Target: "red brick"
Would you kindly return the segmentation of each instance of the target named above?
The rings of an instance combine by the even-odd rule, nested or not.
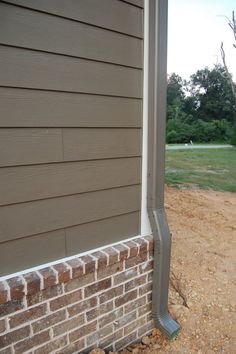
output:
[[[108,256],[108,265],[111,265],[118,262],[119,260],[119,252],[115,249],[112,247],[108,247],[104,249],[104,251]]]
[[[0,305],[3,304],[5,304],[7,301],[7,287],[5,283],[6,282],[0,282]]]
[[[41,305],[34,307],[30,309],[14,315],[9,318],[10,329],[18,326],[29,321],[31,321],[46,314],[46,304],[41,304]]]
[[[43,269],[42,268],[39,272],[43,277],[43,288],[51,287],[57,283],[56,273],[55,272],[52,268],[48,267]]]
[[[87,312],[86,313],[87,320],[88,322],[98,317],[107,313],[108,312],[112,311],[114,306],[113,305],[113,301],[107,303],[100,305],[100,306],[93,309]]]
[[[21,328],[7,333],[7,334],[0,336],[0,348],[6,347],[13,343],[14,343],[23,339],[29,336],[30,332],[30,327],[28,326],[26,326]]]
[[[153,319],[153,317],[152,313],[148,313],[146,316],[146,322],[152,321]]]
[[[100,292],[109,288],[110,286],[111,288],[111,278],[107,278],[91,285],[87,286],[84,291],[85,295],[85,297],[88,297],[98,292]]]
[[[144,236],[146,237],[142,237],[147,241],[148,241],[148,248],[149,252],[152,252],[154,249],[154,243],[153,236]]]
[[[117,340],[122,337],[123,333],[122,329],[121,329],[117,331],[112,334],[108,337],[104,338],[106,339],[101,339],[99,342],[99,347],[103,348],[107,348],[110,344],[111,345]]]
[[[87,337],[86,342],[87,340],[87,346],[90,346],[96,343],[103,338],[111,334],[112,332],[112,326],[110,325],[107,326],[101,329],[96,331],[96,332],[91,334],[91,335]]]
[[[96,332],[97,333],[98,331],[99,335],[98,340],[99,340],[109,335],[113,332],[112,326],[111,325],[107,325],[109,326],[104,327]]]
[[[71,317],[82,312],[90,309],[91,308],[96,306],[97,304],[97,297],[93,297],[93,298],[88,299],[78,303],[74,305],[67,308],[70,317]]]
[[[143,306],[138,309],[138,315],[141,316],[147,313],[152,311],[152,303],[149,303]]]
[[[23,280],[21,277],[14,277],[7,280],[8,285],[10,288],[10,294],[11,300],[22,300],[25,295],[24,289],[24,285]]]
[[[119,262],[112,265],[105,267],[107,268],[102,268],[98,269],[98,279],[102,279],[108,277],[117,273],[123,270],[123,262]]]
[[[134,279],[133,279],[125,284],[125,292],[127,292],[133,289],[142,285],[145,285],[146,283],[147,275],[145,274],[143,275],[138,277]]]
[[[136,243],[132,241],[127,241],[129,242],[125,242],[124,245],[127,245],[125,246],[129,247],[129,258],[136,257],[138,254],[139,249],[137,244]]]
[[[117,244],[119,245],[115,245],[114,248],[119,252],[120,256],[119,259],[120,257],[120,261],[122,261],[128,257],[129,248],[128,248],[121,244]]]
[[[101,328],[105,326],[109,323],[113,322],[119,318],[123,316],[123,309],[122,307],[118,309],[112,312],[111,312],[99,319],[98,324],[99,324],[99,328]]]
[[[146,320],[145,317],[141,317],[143,318],[140,318],[131,323],[130,323],[126,326],[124,328],[124,334],[125,336],[132,332],[138,328],[146,324]]]
[[[80,259],[75,259],[77,258],[70,260],[65,263],[68,264],[72,269],[72,278],[75,278],[83,275],[84,273],[83,268],[83,264]]]
[[[69,281],[65,284],[65,292],[70,292],[77,289],[85,286],[86,285],[95,281],[95,274],[93,273],[89,273],[89,274],[78,277]]]
[[[19,300],[14,300],[1,304],[0,305],[0,317],[2,317],[6,315],[8,315],[24,308],[24,304],[23,301]]]
[[[154,250],[152,249],[150,250],[149,251],[149,257],[152,257],[153,259],[154,254]]]
[[[31,272],[24,275],[24,278],[27,284],[27,295],[32,295],[40,291],[40,286],[41,280],[39,276],[35,272]]]
[[[143,253],[135,257],[130,258],[125,261],[125,269],[127,269],[135,266],[146,261],[147,261],[147,253]]]
[[[146,284],[139,289],[139,296],[141,296],[147,293],[148,292],[152,291],[152,283],[148,283]]]
[[[147,302],[151,302],[152,300],[152,292],[151,292],[147,294]]]
[[[149,273],[148,276],[148,282],[153,281],[153,271]]]
[[[139,272],[142,273],[147,272],[153,269],[153,260],[150,260],[144,263],[139,266]]]
[[[143,297],[136,299],[138,300],[133,301],[130,303],[126,305],[125,306],[125,313],[128,313],[146,304],[146,296],[143,296]]]
[[[89,334],[94,331],[96,331],[97,323],[97,321],[95,321],[88,324],[86,325],[78,329],[77,329],[69,334],[69,338],[70,342],[76,341],[77,339]]]
[[[59,286],[59,284],[45,289],[31,296],[27,297],[27,302],[28,306],[31,306],[49,299],[57,296],[61,295],[63,291],[61,283]]]
[[[0,348],[0,354],[12,354],[12,350],[11,347],[8,347],[1,350]]]
[[[153,322],[154,321],[152,321],[139,328],[138,331],[138,336],[140,337],[149,332],[154,328],[155,328],[155,326]]]
[[[95,259],[96,257],[97,263],[97,268],[103,267],[107,266],[108,259],[106,254],[100,251],[98,251],[91,254],[91,257],[92,255]]]
[[[41,332],[33,336],[26,339],[15,344],[14,348],[15,352],[15,354],[21,354],[29,350],[34,347],[49,341],[50,338],[49,331],[48,329],[47,331]]]
[[[5,320],[0,320],[0,333],[4,332],[6,328],[5,325]]]
[[[139,238],[135,239],[135,242],[138,243],[139,247],[139,254],[146,253],[147,253],[148,249],[148,243],[145,239],[141,238]]]
[[[120,283],[122,283],[138,275],[137,268],[136,266],[135,268],[129,269],[114,276],[114,285],[116,285]]]
[[[115,299],[115,306],[118,307],[128,302],[129,301],[136,299],[137,295],[137,290],[133,290],[133,291],[127,293],[122,296]]]
[[[50,307],[51,311],[55,311],[61,308],[72,304],[81,300],[82,298],[82,294],[81,290],[79,290],[65,295],[64,295],[55,299],[50,302]]]
[[[78,316],[65,321],[53,327],[53,331],[54,337],[56,337],[73,329],[81,326],[84,324],[84,314],[82,314]]]
[[[48,354],[54,352],[54,351],[67,345],[67,336],[64,336],[50,342],[47,344],[43,346],[42,346],[34,351],[34,354]]]
[[[36,333],[40,332],[40,331],[44,330],[49,327],[53,326],[53,325],[63,321],[66,319],[66,312],[64,309],[62,310],[47,316],[32,323],[33,332]]]
[[[81,351],[84,347],[85,349],[85,340],[83,339],[81,340],[79,340],[73,343],[71,343],[65,347],[61,349],[60,350],[55,352],[55,354],[66,354],[81,353]]]
[[[117,329],[124,326],[128,324],[136,319],[136,311],[134,311],[130,313],[119,319],[115,321],[114,326],[115,329]]]
[[[70,279],[70,270],[69,266],[65,263],[60,263],[53,266],[53,268],[57,271],[58,275],[58,279],[59,283],[65,283],[69,281]]]
[[[100,304],[101,304],[123,294],[123,285],[121,285],[106,291],[99,295],[99,300]]]
[[[88,256],[84,256],[80,257],[80,258],[85,265],[85,273],[87,274],[95,271],[95,261],[92,257],[87,255]]]
[[[96,345],[99,337],[99,333],[98,332],[100,331],[95,331],[97,332],[87,336],[86,341],[86,349],[88,348],[89,351],[86,350],[86,353],[90,353],[91,350],[96,348],[98,346]]]
[[[135,331],[134,333],[132,333],[125,337],[115,343],[115,349],[118,350],[119,350],[125,347],[129,344],[130,344],[136,340],[137,339],[137,335]]]

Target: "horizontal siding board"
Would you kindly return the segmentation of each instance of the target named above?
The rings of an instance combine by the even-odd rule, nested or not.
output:
[[[47,129],[39,128],[34,129],[32,128],[8,128],[0,130],[0,166],[7,166],[31,164],[71,161],[111,158],[137,156],[141,156],[141,129],[103,128],[99,129],[93,128],[67,128],[61,129],[51,128]]]
[[[30,88],[77,92],[119,96],[141,98],[142,94],[142,71],[137,69],[80,59],[53,54],[34,51],[11,47],[0,46],[0,85],[7,86]]]
[[[142,101],[138,99],[134,99],[115,97],[110,97],[70,93],[47,91],[7,88],[0,88],[0,127],[141,127],[142,123]]]
[[[75,194],[104,189],[141,183],[140,182],[141,176],[141,158],[128,158],[126,159],[103,160],[65,163],[59,163],[43,165],[24,166],[3,168],[1,169],[0,178],[0,205],[30,201],[59,196]]]
[[[9,242],[5,242],[0,244],[0,276],[23,270],[28,268],[49,262],[55,261],[66,256],[65,249],[65,230],[59,230],[51,232],[21,239]]]
[[[10,45],[52,52],[62,54],[114,63],[142,68],[142,40],[121,34],[98,28],[92,26],[45,14],[10,5],[4,3],[0,3],[0,43]]]
[[[26,129],[7,129],[0,129],[0,166],[21,165],[34,163],[49,162],[58,162],[63,160],[62,140],[61,129],[45,129],[41,128],[33,129],[30,128]]]
[[[137,8],[121,1],[113,0],[49,0],[10,0],[8,2],[46,12],[84,22],[116,31],[129,34],[134,36],[141,37],[143,36],[143,16],[142,9]]]
[[[120,215],[115,217],[97,221],[90,223],[77,226],[69,228],[65,230],[66,234],[66,241],[67,255],[70,256],[78,253],[77,251],[81,252],[100,247],[113,242],[117,242],[125,239],[129,237],[138,235],[140,231],[140,212],[130,213],[131,214]]]
[[[144,0],[124,0],[125,2],[138,6],[143,8],[144,6]]]
[[[8,241],[19,238],[63,228],[97,220],[140,210],[140,185],[124,187],[62,197],[48,199],[25,203],[9,205],[0,207],[0,242]]]
[[[120,157],[137,156],[141,156],[141,134],[140,129],[124,129],[120,128],[114,129],[85,129],[69,129],[63,129],[64,156],[65,160],[71,160],[94,159],[105,158]]]

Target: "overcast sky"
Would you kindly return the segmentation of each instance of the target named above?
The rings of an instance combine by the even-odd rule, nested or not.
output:
[[[223,41],[225,50],[227,63],[230,71],[236,81],[236,49],[232,47],[233,39],[233,35],[227,23],[227,19],[224,16],[232,17],[232,10],[236,10],[236,0],[169,0],[169,9],[168,48],[168,74],[174,72],[186,79],[198,70],[207,66],[211,68],[217,61],[221,63],[220,48],[221,41]]]

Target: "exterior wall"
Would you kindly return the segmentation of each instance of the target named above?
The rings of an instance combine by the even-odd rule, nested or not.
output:
[[[38,354],[56,353],[60,354],[77,353],[87,353],[91,349],[97,346],[112,350],[118,350],[135,341],[154,327],[151,318],[151,300],[153,257],[153,237],[147,236],[143,238],[139,237],[126,242],[107,247],[83,257],[77,257],[71,260],[5,280],[0,283],[0,353],[9,354],[31,353]]]
[[[143,41],[143,2],[139,0],[128,1],[110,0],[14,0],[0,4],[0,216],[0,276],[65,257],[140,234],[142,109]]]

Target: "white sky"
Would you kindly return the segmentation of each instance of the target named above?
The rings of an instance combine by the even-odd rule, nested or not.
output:
[[[234,37],[230,28],[227,20],[224,16],[232,17],[232,10],[236,10],[236,0],[169,0],[168,49],[168,74],[174,72],[186,79],[192,74],[206,66],[211,68],[216,62],[222,63],[220,52],[220,47],[221,41],[223,41],[226,55],[226,59],[229,70],[233,75],[236,82],[236,50],[233,46]]]

